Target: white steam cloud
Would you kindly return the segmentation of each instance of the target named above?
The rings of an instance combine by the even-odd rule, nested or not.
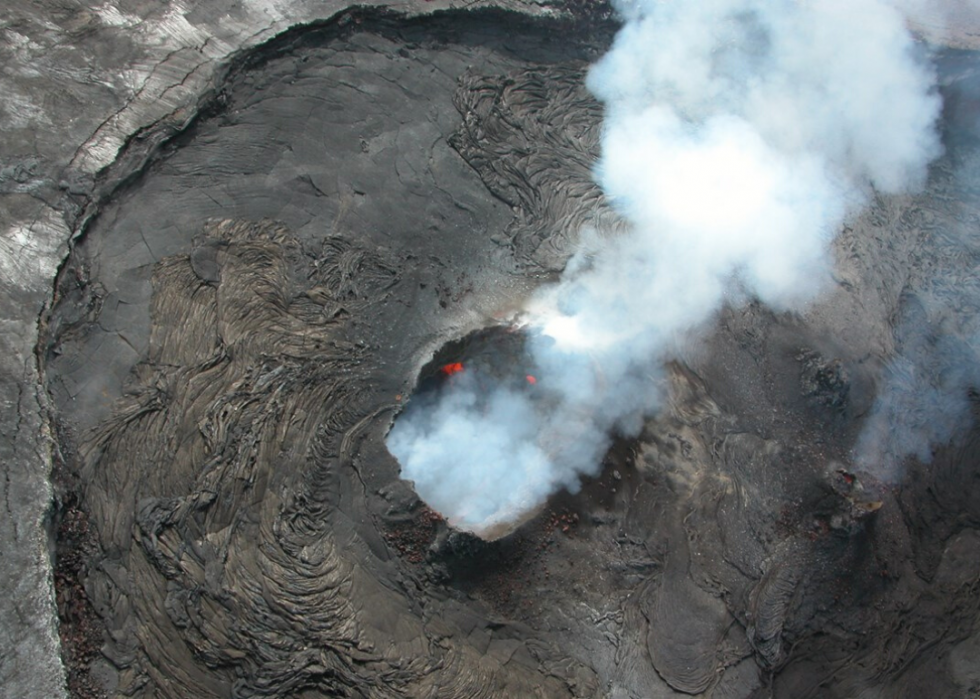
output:
[[[940,150],[934,127],[940,108],[930,69],[920,61],[899,11],[879,0],[698,0],[641,0],[616,6],[626,21],[609,53],[590,70],[587,86],[607,107],[597,180],[616,209],[632,224],[628,233],[605,238],[591,232],[557,284],[542,289],[527,306],[528,368],[539,380],[531,390],[466,371],[430,401],[409,407],[390,432],[387,444],[422,498],[456,525],[481,535],[532,510],[560,487],[575,489],[582,474],[595,474],[613,433],[633,434],[661,399],[658,376],[663,360],[680,352],[685,336],[703,326],[721,306],[752,295],[777,308],[797,308],[822,289],[830,277],[829,245],[845,217],[860,207],[871,187],[893,193],[923,184],[928,163]]]

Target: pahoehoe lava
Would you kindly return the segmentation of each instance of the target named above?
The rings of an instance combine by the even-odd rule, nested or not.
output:
[[[854,477],[847,456],[872,400],[877,371],[890,335],[889,320],[916,284],[894,263],[936,234],[935,220],[971,220],[972,208],[950,203],[955,153],[936,165],[924,195],[880,199],[839,238],[841,290],[808,318],[770,312],[759,305],[724,312],[696,358],[669,367],[669,407],[632,442],[615,444],[598,475],[575,495],[559,494],[517,532],[491,543],[453,530],[417,498],[384,445],[384,436],[438,349],[508,315],[534,287],[560,271],[584,225],[617,226],[591,176],[603,114],[583,85],[584,71],[611,39],[613,26],[462,10],[419,19],[362,11],[289,33],[236,63],[188,131],[171,138],[100,204],[62,269],[42,342],[46,384],[58,413],[59,445],[81,528],[63,530],[62,544],[86,553],[58,583],[65,628],[102,645],[73,670],[112,695],[176,697],[673,697],[854,696],[874,686],[890,697],[953,696],[964,680],[959,642],[973,635],[978,609],[980,503],[970,489],[977,477],[977,432],[939,451],[932,465],[910,464],[905,480],[893,487]]]

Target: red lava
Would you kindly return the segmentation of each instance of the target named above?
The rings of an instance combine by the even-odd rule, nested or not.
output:
[[[445,376],[449,377],[461,372],[465,369],[461,362],[455,362],[444,365],[440,368],[440,372]]]

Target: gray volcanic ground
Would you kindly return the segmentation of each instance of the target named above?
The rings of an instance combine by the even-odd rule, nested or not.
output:
[[[938,357],[922,386],[942,385],[970,401],[973,375],[920,337],[967,335],[976,256],[974,53],[948,51],[936,57],[943,82],[945,156],[933,165],[923,193],[877,197],[835,240],[835,287],[804,313],[775,312],[756,302],[724,308],[697,348],[665,371],[666,406],[632,438],[615,440],[596,475],[576,493],[557,493],[517,530],[490,543],[451,527],[403,482],[384,439],[417,385],[438,386],[439,365],[508,350],[513,340],[500,326],[535,288],[559,275],[585,226],[619,226],[592,177],[604,111],[584,86],[585,69],[609,46],[615,27],[488,12],[454,12],[421,19],[354,11],[322,26],[295,30],[237,62],[189,129],[169,140],[102,202],[62,269],[42,340],[44,379],[57,408],[64,510],[60,525],[58,594],[73,690],[80,696],[197,697],[955,697],[980,691],[978,437],[972,424],[897,473],[856,467],[851,457],[878,395],[894,383],[894,357]]]

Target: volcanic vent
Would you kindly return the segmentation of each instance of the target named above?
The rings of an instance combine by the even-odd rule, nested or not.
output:
[[[550,484],[536,485],[537,469],[543,477],[547,464],[513,451],[513,444],[494,440],[509,439],[519,431],[515,428],[497,436],[487,432],[503,421],[517,421],[533,431],[541,423],[537,413],[548,410],[547,386],[539,386],[526,346],[527,336],[519,326],[500,325],[476,331],[441,348],[419,373],[418,385],[386,439],[389,448],[401,464],[401,476],[411,482],[424,501],[448,518],[449,524],[491,541],[509,533],[535,514],[553,489]],[[415,449],[419,441],[453,452],[449,454],[430,455]],[[448,459],[455,462],[455,469],[438,468]],[[537,441],[548,439],[546,434],[535,435]]]

